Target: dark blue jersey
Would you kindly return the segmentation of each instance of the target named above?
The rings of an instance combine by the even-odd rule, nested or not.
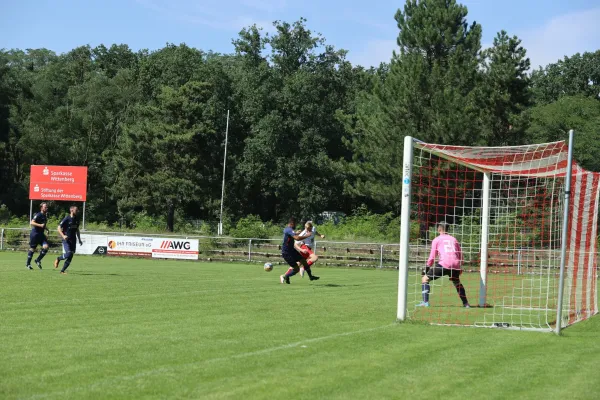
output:
[[[283,233],[284,233],[282,249],[282,253],[284,254],[289,253],[296,252],[295,248],[294,247],[294,240],[293,236],[295,236],[295,233],[292,228],[288,226],[284,229]]]
[[[47,222],[47,215],[41,212],[37,212],[33,217],[32,220],[37,223],[40,224],[45,225]],[[31,233],[44,233],[44,228],[36,227],[38,226],[33,226],[32,229]]]
[[[79,220],[78,216],[72,217],[68,214],[60,223],[61,230],[66,237],[67,235],[67,240],[75,240],[79,225]]]

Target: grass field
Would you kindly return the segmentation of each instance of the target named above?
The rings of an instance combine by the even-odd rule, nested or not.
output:
[[[414,306],[422,301],[421,286],[421,275],[410,274],[408,292],[408,311],[411,319],[425,321],[437,324],[458,325],[470,325],[492,327],[494,323],[499,324],[509,324],[511,328],[524,329],[535,329],[548,331],[555,328],[556,312],[556,305],[558,278],[556,273],[520,275],[507,273],[497,274],[488,274],[488,280],[486,302],[490,308],[476,308],[479,302],[480,276],[478,271],[461,274],[460,279],[465,288],[468,300],[473,307],[469,309],[464,309],[454,287],[449,279],[445,277],[431,282],[431,307],[425,308]]]
[[[294,277],[290,286],[277,282],[282,266],[267,274],[260,265],[224,264],[76,256],[67,277],[51,269],[53,254],[46,257],[44,271],[24,269],[25,253],[0,253],[0,399],[103,399],[166,398],[365,399],[369,398],[484,399],[595,399],[600,391],[600,379],[597,372],[600,361],[600,316],[566,329],[562,338],[553,334],[395,323],[397,295],[397,270],[316,269],[322,280],[310,283],[307,278]]]

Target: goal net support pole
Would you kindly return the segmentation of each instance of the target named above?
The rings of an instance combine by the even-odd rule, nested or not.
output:
[[[564,196],[564,210],[562,232],[560,264],[560,272],[558,292],[557,312],[555,332],[559,336],[562,326],[562,312],[563,304],[564,284],[565,266],[566,262],[567,244],[568,225],[569,217],[569,208],[571,193],[572,157],[574,134],[573,130],[569,130],[568,161],[566,175],[566,182]]]
[[[399,257],[399,275],[398,298],[397,319],[401,321],[405,320],[407,316],[407,298],[408,276],[409,252],[410,226],[411,187],[412,168],[413,156],[413,137],[407,136],[404,140],[403,169],[402,186],[401,213],[401,219]]]
[[[488,247],[489,222],[490,208],[490,172],[483,173],[482,204],[481,229],[480,274],[479,307],[485,307],[486,303],[487,287]]]

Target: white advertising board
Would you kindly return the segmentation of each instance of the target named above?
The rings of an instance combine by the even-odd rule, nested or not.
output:
[[[154,238],[148,237],[126,236],[107,236],[107,255],[126,256],[140,256],[151,257]]]
[[[152,258],[163,258],[182,259],[197,260],[199,251],[199,243],[197,239],[187,239],[165,238],[154,238],[152,249]]]
[[[106,254],[117,256],[130,256],[177,259],[182,259],[197,260],[199,251],[199,241],[195,239],[166,238],[127,236],[105,236]]]
[[[91,255],[93,254],[102,255],[106,255],[107,251],[107,235],[100,235],[80,234],[83,244],[81,245],[77,244],[76,253],[79,254]]]

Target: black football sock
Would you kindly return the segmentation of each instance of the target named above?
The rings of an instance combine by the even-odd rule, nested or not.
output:
[[[66,260],[64,264],[62,270],[61,268],[61,272],[65,272],[69,266],[72,260],[72,256],[69,256]]]
[[[43,259],[48,252],[48,249],[42,249],[39,256],[37,257],[36,261],[39,262]]]
[[[455,284],[455,286],[456,290],[463,304],[464,305],[468,304],[467,295],[466,297],[466,292],[462,283],[459,282]]]
[[[422,283],[422,294],[423,302],[429,303],[430,284],[428,283]]]

